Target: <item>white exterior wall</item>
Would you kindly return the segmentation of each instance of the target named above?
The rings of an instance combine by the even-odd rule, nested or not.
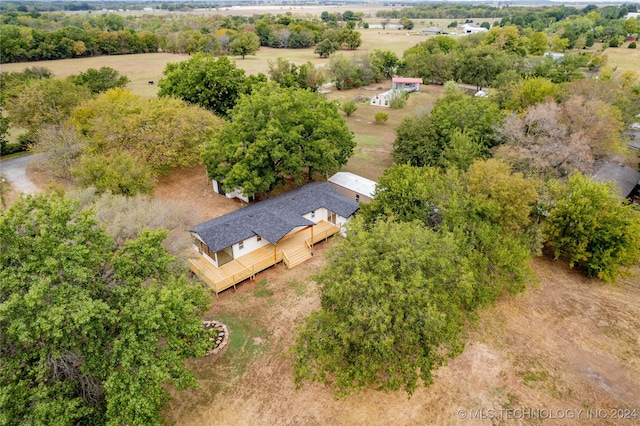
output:
[[[392,83],[392,89],[401,90],[405,90],[403,91],[410,92],[419,91],[419,84],[417,83]]]
[[[342,228],[348,221],[348,218],[345,218],[339,215],[337,215],[336,218],[336,225],[337,225]]]
[[[242,190],[241,188],[237,188],[237,189],[230,193],[225,193],[225,197],[232,199],[232,198],[236,198],[240,199],[245,202],[248,203],[250,202],[249,197],[242,194]]]
[[[376,106],[389,107],[390,99],[391,98],[387,95],[388,91],[384,93],[376,95],[371,99],[370,104]]]
[[[251,201],[248,196],[243,195],[242,192],[243,192],[243,188],[236,188],[233,192],[225,193],[224,193],[217,191],[218,183],[215,179],[212,179],[212,183],[214,191],[214,192],[219,193],[226,196],[226,197],[231,199],[236,198],[240,199],[245,202],[248,203]]]
[[[310,212],[302,216],[305,218],[316,223],[317,223],[322,220],[327,221],[328,216],[328,212],[326,208],[322,208],[315,210],[315,217],[312,217],[312,213]]]
[[[263,239],[260,241],[258,241],[258,236],[254,236],[250,238],[243,241],[243,247],[244,248],[240,249],[240,244],[234,244],[232,247],[234,260],[241,256],[245,255],[257,249],[271,244],[267,240]]]
[[[307,219],[313,221],[317,223],[322,220],[328,221],[329,211],[325,208],[321,208],[315,211],[315,217],[313,218],[311,217],[311,213],[308,213],[303,216]],[[341,226],[348,222],[348,218],[345,218],[337,214],[336,215],[336,225]]]
[[[192,244],[193,248],[199,253],[214,264],[217,268],[219,266],[215,259],[211,258],[207,253],[201,252],[198,246],[194,244]],[[203,240],[195,233],[192,233],[192,237],[193,236],[204,244],[205,244]]]

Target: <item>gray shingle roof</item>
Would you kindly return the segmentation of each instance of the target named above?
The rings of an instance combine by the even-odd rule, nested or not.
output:
[[[218,251],[244,240],[257,235],[274,244],[294,228],[300,226],[311,226],[315,223],[301,216],[305,214],[323,207],[343,217],[349,217],[359,209],[358,203],[350,200],[343,196],[327,182],[308,184],[278,196],[265,200],[192,227],[188,231],[197,233],[212,251]]]
[[[636,185],[640,184],[640,173],[632,168],[612,163],[605,163],[593,176],[596,181],[603,182],[615,182],[620,191],[623,198],[626,198],[634,189]]]

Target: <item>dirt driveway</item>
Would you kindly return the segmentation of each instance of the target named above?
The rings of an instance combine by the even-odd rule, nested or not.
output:
[[[39,188],[29,177],[27,174],[27,168],[32,161],[38,159],[39,155],[29,155],[6,160],[0,162],[0,172],[10,183],[13,190],[27,194],[36,192]]]

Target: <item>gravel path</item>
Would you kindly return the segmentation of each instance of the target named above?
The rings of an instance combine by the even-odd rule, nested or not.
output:
[[[29,155],[0,162],[0,173],[2,174],[3,178],[8,180],[16,191],[29,194],[38,191],[38,187],[29,179],[26,173],[26,170],[29,164],[34,160],[38,158],[38,155]]]

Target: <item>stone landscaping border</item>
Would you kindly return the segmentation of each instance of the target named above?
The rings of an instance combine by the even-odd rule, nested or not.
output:
[[[211,342],[215,343],[216,347],[207,352],[205,356],[209,355],[213,355],[218,353],[224,349],[228,345],[229,339],[229,333],[226,325],[222,323],[215,320],[207,320],[202,322],[205,329],[212,332],[213,335],[213,329],[217,329],[217,335],[209,337]]]

